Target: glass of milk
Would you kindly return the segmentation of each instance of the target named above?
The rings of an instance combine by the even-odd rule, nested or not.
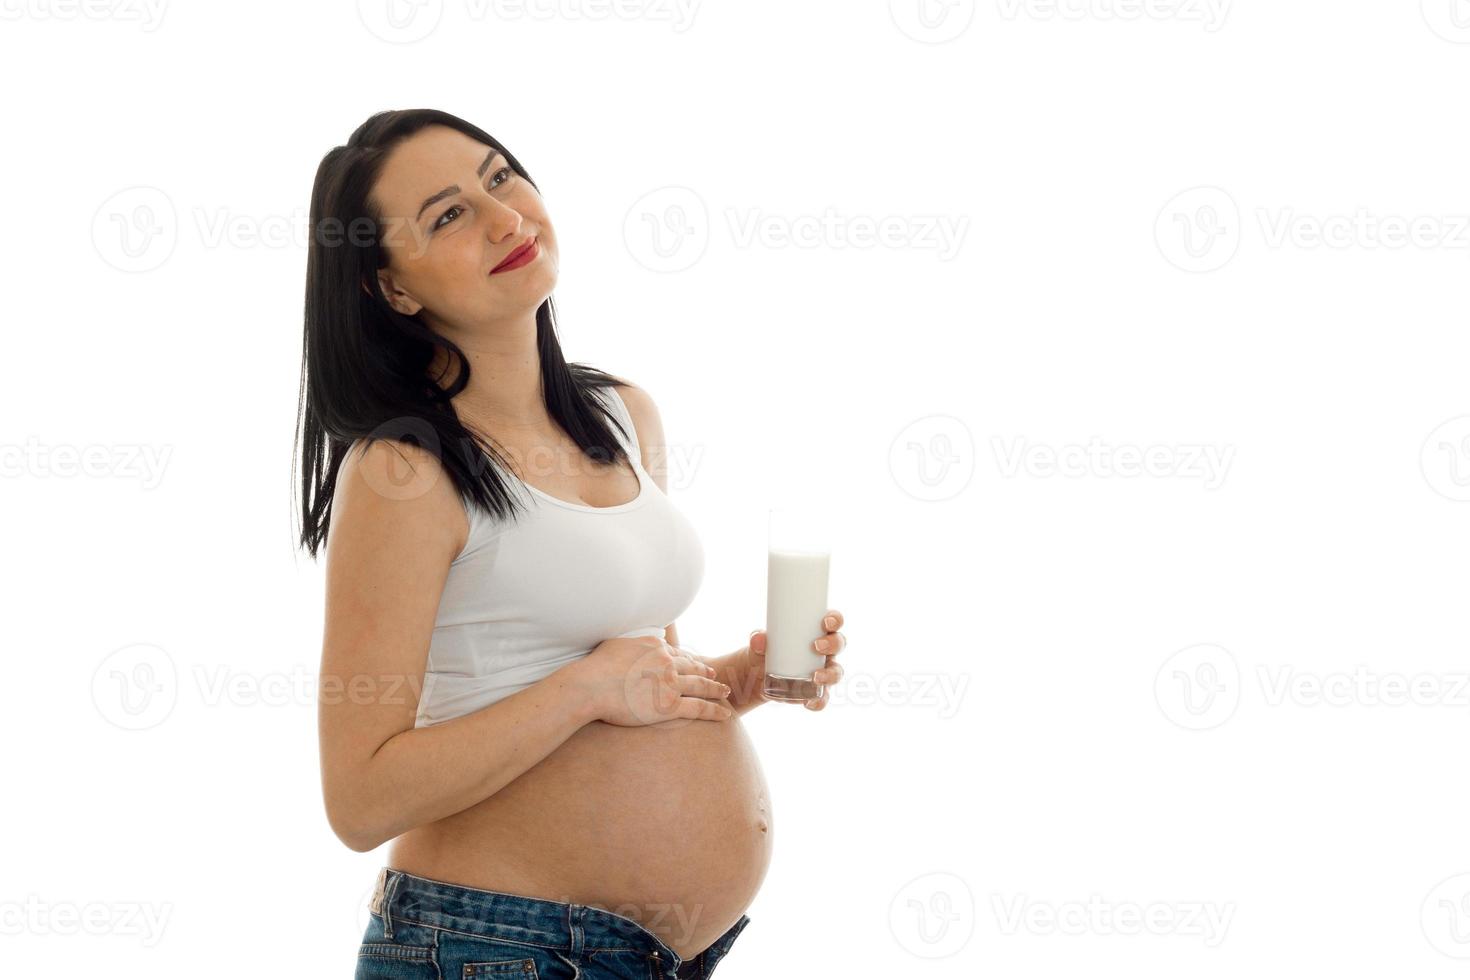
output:
[[[826,655],[816,652],[811,644],[827,632],[822,622],[827,611],[831,528],[822,511],[810,506],[784,506],[770,509],[769,517],[766,636],[767,646],[763,692],[768,699],[797,703],[822,696],[824,686],[812,680],[815,671],[826,665]]]

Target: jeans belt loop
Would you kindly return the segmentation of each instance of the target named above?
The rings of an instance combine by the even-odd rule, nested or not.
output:
[[[382,889],[381,887],[380,913],[383,919],[386,941],[393,942],[393,924],[390,910],[393,896],[401,879],[398,875],[390,874],[386,866],[381,873]]]

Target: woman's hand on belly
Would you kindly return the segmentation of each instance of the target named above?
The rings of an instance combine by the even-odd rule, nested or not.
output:
[[[568,668],[576,683],[581,685],[595,712],[595,720],[626,727],[638,727],[699,719],[721,721],[734,717],[733,708],[721,702],[731,689],[715,678],[715,669],[673,647],[658,636],[615,637],[599,644],[588,655]]]

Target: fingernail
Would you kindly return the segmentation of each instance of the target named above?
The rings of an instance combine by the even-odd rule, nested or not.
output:
[[[823,621],[825,626],[829,629],[833,628],[835,625],[835,617],[827,616]]]
[[[824,639],[818,639],[814,645],[816,650],[821,651],[825,651],[827,648],[827,641]]]

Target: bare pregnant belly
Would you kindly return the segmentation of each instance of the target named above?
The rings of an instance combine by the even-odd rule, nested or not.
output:
[[[739,919],[759,889],[770,860],[773,826],[767,788],[751,741],[738,716],[725,721],[682,719],[634,729],[595,721],[583,727],[545,759],[491,797],[463,811],[401,835],[391,844],[388,866],[421,876],[475,888],[599,907],[638,922],[686,960],[705,949]]]

